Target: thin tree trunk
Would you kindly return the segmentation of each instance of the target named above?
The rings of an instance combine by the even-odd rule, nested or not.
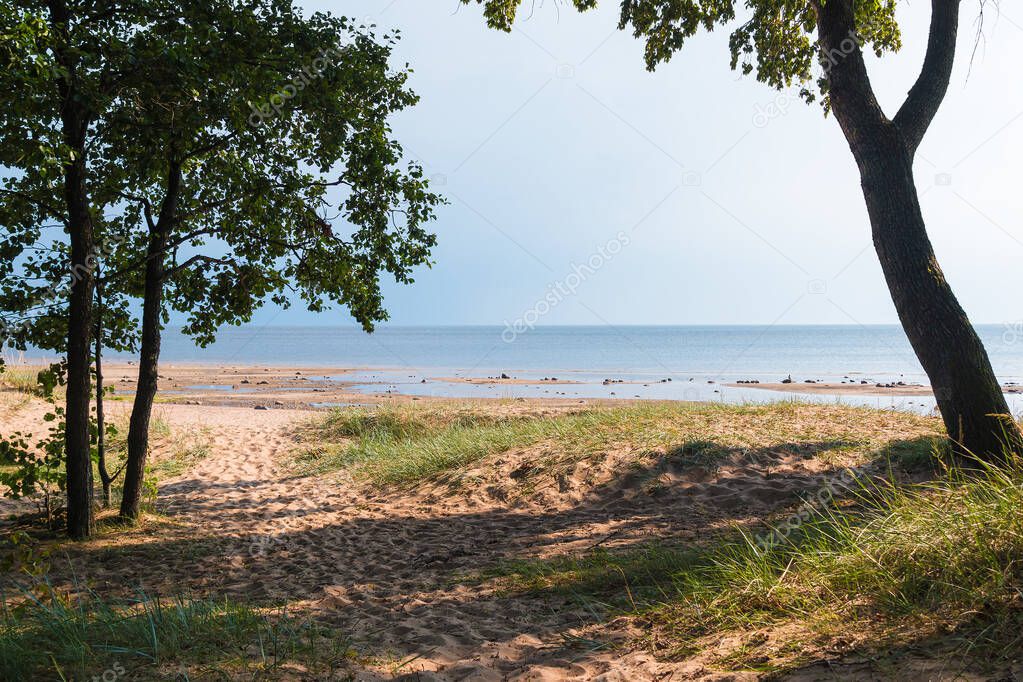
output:
[[[91,535],[94,525],[89,423],[91,400],[90,351],[93,286],[94,233],[86,190],[85,140],[89,124],[89,118],[77,89],[78,59],[68,45],[70,14],[64,0],[49,0],[50,24],[59,37],[55,57],[65,72],[56,82],[62,104],[60,113],[64,143],[73,156],[64,163],[64,196],[70,245],[70,267],[71,285],[69,298],[65,429],[67,514],[67,530],[72,539],[83,539]]]
[[[110,506],[111,483],[112,479],[107,469],[105,457],[105,422],[104,399],[104,386],[102,364],[103,336],[102,299],[102,284],[98,283],[96,287],[95,358],[96,388],[97,449],[97,468],[100,476],[102,487],[102,502],[104,509]],[[97,279],[101,279],[101,275],[97,266]]]
[[[119,516],[126,519],[135,519],[139,516],[145,466],[149,448],[149,433],[153,402],[158,389],[158,366],[161,346],[162,306],[165,274],[165,255],[169,231],[175,219],[181,179],[180,164],[171,162],[167,190],[157,223],[151,227],[146,261],[139,370],[137,385],[127,440],[128,454],[125,470],[124,488]]]
[[[161,323],[163,262],[162,255],[164,244],[158,239],[150,242],[149,253],[152,257],[147,263],[146,267],[139,368],[136,392],[130,420],[127,441],[127,460],[120,516],[127,519],[135,519],[139,516],[145,465],[149,447],[149,432],[153,402],[158,389],[158,364],[161,341]]]

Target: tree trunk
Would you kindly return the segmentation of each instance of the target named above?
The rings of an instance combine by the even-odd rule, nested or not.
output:
[[[1009,449],[1023,450],[1023,435],[1010,413],[986,351],[940,269],[926,231],[912,170],[914,154],[942,101],[951,76],[957,36],[959,0],[933,0],[928,45],[921,73],[893,121],[888,119],[879,106],[870,83],[857,37],[854,7],[852,0],[831,0],[815,3],[819,40],[831,104],[858,165],[876,250],[895,306],[907,336],[931,384],[948,434],[959,452],[996,460]]]
[[[145,466],[149,448],[149,433],[153,402],[158,389],[158,366],[161,346],[162,308],[165,274],[165,259],[169,232],[175,220],[181,179],[180,164],[171,162],[167,190],[157,223],[151,226],[146,261],[139,370],[136,392],[127,436],[128,456],[125,468],[124,490],[119,515],[125,519],[135,519],[139,516]]]
[[[871,223],[874,244],[896,309],[907,336],[921,364],[928,376],[949,436],[960,451],[990,459],[1004,455],[1006,448],[1019,449],[1023,441],[992,368],[987,352],[945,278],[935,256],[927,234],[912,171],[912,160],[906,152],[891,143],[873,145],[871,151],[860,150],[862,186]]]
[[[135,519],[139,515],[144,472],[149,446],[149,432],[153,402],[158,389],[158,365],[161,341],[161,318],[163,287],[163,254],[166,240],[156,235],[150,242],[148,249],[149,260],[146,265],[139,368],[137,385],[127,440],[128,457],[125,470],[124,488],[119,515],[127,519]]]
[[[112,479],[107,469],[105,457],[105,429],[104,386],[102,364],[103,336],[102,301],[102,284],[97,283],[96,289],[95,354],[96,399],[97,441],[97,468],[100,476],[102,487],[102,503],[104,508],[110,507],[110,496]],[[97,279],[101,279],[101,275],[97,266]]]
[[[66,427],[65,439],[66,453],[67,531],[73,539],[84,539],[92,534],[94,522],[89,423],[91,402],[90,351],[92,304],[94,280],[90,260],[93,256],[93,236],[92,225],[84,197],[84,164],[76,160],[67,171],[65,180],[67,201],[70,209],[70,229],[72,284],[70,294],[67,350]]]
[[[86,189],[85,141],[89,123],[89,117],[77,88],[78,58],[69,46],[70,13],[63,0],[52,0],[48,3],[51,25],[59,40],[54,52],[65,73],[56,83],[61,101],[62,136],[68,151],[73,155],[64,164],[64,196],[67,213],[67,228],[70,244],[70,267],[71,285],[69,299],[67,354],[67,378],[65,428],[67,515],[67,531],[73,539],[83,539],[92,534],[94,522],[89,423],[91,398],[90,353],[92,303],[94,280],[94,235]]]

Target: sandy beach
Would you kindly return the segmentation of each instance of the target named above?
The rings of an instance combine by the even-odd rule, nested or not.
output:
[[[1023,166],[1023,90],[1013,87],[1023,46],[1005,3],[823,1],[564,0],[109,2],[10,3],[1,13],[0,218],[0,682],[827,682],[1023,682],[1023,306],[1003,292],[1019,289]]]
[[[342,471],[317,475],[295,473],[294,457],[310,444],[305,432],[327,412],[289,407],[313,399],[332,403],[474,414],[486,419],[554,419],[591,408],[622,409],[645,402],[553,399],[463,401],[350,391],[345,368],[164,366],[155,416],[168,434],[155,440],[152,461],[157,469],[197,443],[203,454],[183,470],[159,477],[155,516],[136,528],[100,536],[86,544],[62,547],[68,559],[55,563],[51,578],[71,587],[71,574],[102,594],[124,594],[128,585],[140,585],[153,594],[212,594],[253,603],[288,603],[288,609],[343,631],[360,655],[349,671],[357,680],[608,680],[721,679],[723,662],[747,645],[748,633],[704,642],[699,651],[679,658],[652,646],[641,620],[598,616],[569,595],[512,591],[504,580],[472,577],[510,560],[541,560],[594,551],[625,551],[651,541],[689,543],[783,512],[821,489],[844,466],[884,473],[883,459],[874,459],[892,443],[932,437],[941,426],[936,418],[829,406],[787,406],[782,427],[769,408],[678,407],[693,423],[691,440],[720,442],[724,448],[713,464],[687,463],[671,450],[606,441],[597,457],[555,467],[548,463],[560,445],[551,441],[495,452],[448,475],[427,478],[412,486],[373,486]],[[827,649],[805,644],[796,680],[842,671],[844,679],[872,679],[872,666],[855,660],[831,659]],[[0,393],[0,414],[5,430],[38,430],[46,403],[6,390]],[[110,366],[106,376],[119,390],[107,409],[112,421],[123,424],[130,409],[131,364]],[[782,660],[791,629],[764,632],[758,645]],[[936,654],[925,652],[900,659],[900,669],[925,674],[937,664]],[[8,529],[18,528],[31,503],[5,500],[0,505]]]

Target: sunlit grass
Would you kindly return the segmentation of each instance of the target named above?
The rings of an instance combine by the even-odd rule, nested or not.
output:
[[[0,374],[0,386],[29,395],[42,396],[42,391],[39,385],[37,377],[42,367],[23,365],[7,365]]]
[[[638,456],[650,452],[682,451],[711,461],[726,451],[781,446],[818,452],[823,458],[880,448],[894,438],[937,436],[939,427],[935,419],[842,406],[778,403],[767,405],[730,405],[679,403],[657,403],[612,407],[593,407],[571,411],[530,413],[524,411],[492,409],[488,412],[470,403],[443,407],[405,406],[335,410],[307,425],[300,433],[301,446],[296,457],[297,467],[306,474],[346,469],[377,484],[408,484],[448,472],[456,472],[489,456],[515,449],[543,446],[534,466],[539,471],[604,453],[613,448],[634,450]]]
[[[164,415],[156,412],[150,421],[150,443],[151,453],[147,464],[149,472],[160,478],[169,478],[183,474],[211,454],[211,436],[208,428],[199,428],[184,430],[173,428]],[[127,456],[128,421],[126,417],[117,422],[117,435],[107,441],[107,455],[112,467],[116,469]]]

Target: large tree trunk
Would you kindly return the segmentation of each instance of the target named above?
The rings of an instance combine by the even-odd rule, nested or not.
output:
[[[928,376],[949,436],[960,449],[978,456],[999,457],[1008,448],[1019,449],[1023,442],[983,345],[947,282],[937,261],[927,234],[912,173],[912,160],[902,147],[893,146],[873,143],[870,150],[860,149],[862,185],[872,228],[873,240],[896,309],[909,341]]]
[[[128,452],[120,516],[126,519],[135,519],[139,516],[145,466],[149,448],[149,431],[153,404],[158,388],[158,369],[161,341],[163,291],[166,273],[165,264],[168,236],[176,217],[181,178],[181,165],[173,161],[170,166],[167,190],[157,223],[151,226],[145,271],[144,295],[139,369],[137,385],[127,440]]]
[[[1023,450],[1023,435],[1010,413],[984,347],[944,277],[927,235],[912,171],[913,156],[942,101],[950,81],[957,36],[959,0],[932,0],[932,16],[927,50],[921,73],[895,118],[887,119],[874,96],[857,37],[852,0],[830,0],[816,5],[819,40],[829,88],[830,101],[858,165],[876,249],[901,323],[917,356],[932,385],[948,434],[960,451],[995,460],[1008,449]]]

